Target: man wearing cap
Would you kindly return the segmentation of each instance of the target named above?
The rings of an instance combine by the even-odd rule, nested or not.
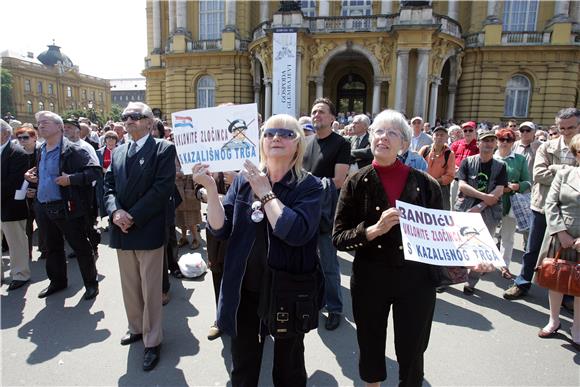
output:
[[[463,133],[463,138],[451,144],[450,149],[455,153],[455,158],[456,172],[464,159],[470,156],[479,154],[479,149],[477,143],[476,123],[473,121],[469,121],[462,124],[461,126]],[[455,179],[451,186],[451,205],[453,206],[456,200],[458,191],[458,181]]]
[[[513,146],[513,150],[515,154],[519,154],[523,155],[526,159],[529,173],[529,176],[532,176],[533,168],[536,152],[541,144],[541,142],[535,139],[535,134],[536,128],[534,122],[526,121],[519,125],[520,139],[515,142]]]
[[[311,118],[308,116],[303,116],[299,118],[298,122],[299,124],[302,128],[305,136],[310,136],[315,134],[315,132],[314,127],[313,127]]]
[[[417,116],[411,120],[411,125],[413,130],[413,134],[410,145],[409,144],[409,149],[416,152],[424,146],[432,144],[433,142],[432,138],[426,133],[422,130],[423,126],[422,127],[423,122],[422,118]]]
[[[502,219],[502,200],[503,190],[507,183],[507,172],[505,163],[492,157],[496,147],[497,139],[496,135],[492,130],[481,133],[478,137],[479,154],[467,157],[462,161],[456,174],[456,178],[459,183],[459,193],[455,207],[455,211],[480,213],[488,230],[493,237],[496,227]],[[482,273],[470,270],[468,280],[463,290],[465,294],[472,295]]]
[[[99,293],[96,268],[92,245],[87,234],[85,224],[92,200],[91,196],[93,183],[101,173],[101,166],[91,158],[87,151],[72,143],[63,134],[63,119],[51,111],[41,111],[35,114],[40,136],[46,140],[40,149],[38,166],[27,171],[24,178],[37,185],[35,212],[40,234],[44,232],[45,238],[46,269],[50,285],[39,293],[38,298],[44,298],[68,287],[67,270],[63,236],[76,253],[78,264],[86,290],[84,300],[94,299]]]
[[[354,117],[352,126],[353,132],[350,138],[351,148],[351,165],[356,165],[357,170],[370,164],[373,158],[373,156],[370,148],[368,128],[370,125],[370,119],[364,114],[359,114]]]
[[[532,218],[526,251],[522,258],[522,267],[520,275],[515,280],[514,285],[505,291],[503,297],[509,300],[517,299],[526,295],[529,290],[547,225],[544,208],[547,195],[557,171],[576,166],[576,160],[569,148],[569,144],[573,137],[580,132],[580,110],[576,108],[566,108],[559,111],[556,117],[556,122],[561,134],[560,138],[554,139],[544,143],[537,149],[533,170],[533,181],[531,202]]]
[[[163,335],[162,326],[162,277],[164,257],[164,249],[168,236],[166,231],[168,227],[170,198],[174,191],[176,172],[175,164],[176,150],[173,144],[162,139],[153,138],[150,134],[154,124],[154,117],[150,107],[140,102],[130,102],[123,112],[122,119],[133,141],[116,148],[112,155],[111,163],[105,175],[104,184],[104,203],[112,223],[110,230],[110,247],[117,249],[122,291],[128,322],[128,331],[121,340],[121,345],[127,345],[142,339],[145,347],[143,362],[143,370],[148,371],[155,367],[160,357],[160,349]]]

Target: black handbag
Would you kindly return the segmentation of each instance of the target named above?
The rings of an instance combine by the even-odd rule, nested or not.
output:
[[[287,338],[306,333],[318,327],[318,313],[322,306],[322,301],[324,293],[324,277],[318,265],[314,272],[296,274],[270,268],[271,274],[270,291],[266,314],[264,321],[271,335],[276,338]]]
[[[438,266],[432,265],[432,271],[434,282],[436,287],[443,286],[447,286],[467,282],[468,278],[468,270],[466,267],[454,266]]]

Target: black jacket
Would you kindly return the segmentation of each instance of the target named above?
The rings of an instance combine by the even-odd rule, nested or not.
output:
[[[21,146],[8,141],[1,155],[1,221],[6,222],[27,219],[28,213],[26,200],[14,200],[15,191],[21,188],[24,178],[24,174],[28,169],[28,159],[29,157]]]

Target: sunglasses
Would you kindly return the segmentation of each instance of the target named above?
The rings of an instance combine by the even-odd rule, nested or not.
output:
[[[533,131],[530,129],[523,129],[523,128],[519,130],[521,134],[522,133],[528,133]]]
[[[138,121],[147,118],[149,118],[141,113],[137,112],[136,113],[132,113],[124,114],[121,115],[121,120],[124,122],[126,122],[130,117],[132,121]]]
[[[20,140],[29,140],[30,138],[30,136],[17,136],[17,139]]]
[[[514,127],[514,128],[518,126],[516,125],[510,125],[507,127]]]
[[[470,133],[474,132],[474,129],[463,129],[463,132],[466,133]]]
[[[498,138],[498,141],[501,142],[508,142],[506,143],[514,142],[514,140],[509,138]]]
[[[283,139],[292,139],[296,138],[296,134],[293,130],[281,128],[269,128],[264,130],[263,135],[265,138],[272,139],[276,136]]]
[[[549,133],[549,136],[555,136],[559,134],[555,132],[553,133]]]

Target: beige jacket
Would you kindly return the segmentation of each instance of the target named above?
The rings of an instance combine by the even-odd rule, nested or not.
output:
[[[564,165],[560,158],[563,138],[558,138],[544,143],[537,149],[533,172],[533,183],[531,199],[531,209],[541,213],[545,213],[544,207],[546,198],[554,177],[559,170],[570,168],[576,166],[576,162],[572,165]]]

